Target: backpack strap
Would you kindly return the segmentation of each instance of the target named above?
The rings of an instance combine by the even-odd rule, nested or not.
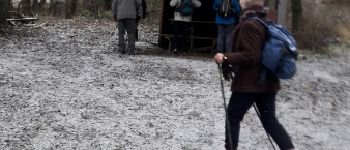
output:
[[[272,75],[268,69],[262,64],[261,63],[261,68],[260,75],[259,79],[258,84],[266,84],[268,77],[269,76],[271,76]],[[266,31],[266,36],[268,36],[268,26],[266,22],[262,19],[256,16],[248,18],[250,20],[256,20],[261,23],[264,27]],[[260,49],[263,51],[264,48]]]
[[[257,20],[258,21],[263,25],[264,25],[265,28],[269,27],[268,26],[266,22],[267,21],[265,21],[262,19],[258,17],[255,16],[247,19],[253,20]]]
[[[288,44],[287,48],[289,51],[290,52],[296,57],[297,53],[296,52],[297,48],[296,47],[296,42],[294,38],[293,38],[291,33],[284,27],[279,24],[275,24],[272,22],[266,21],[260,18],[256,17],[252,17],[248,19],[250,19],[259,21],[260,23],[264,25],[267,31],[269,30],[269,26],[268,23],[272,24],[274,25],[270,25],[271,26],[275,29],[282,33],[284,33],[279,35],[273,34],[269,35],[279,39],[285,43],[287,46]],[[279,36],[281,35],[285,36],[283,37]]]

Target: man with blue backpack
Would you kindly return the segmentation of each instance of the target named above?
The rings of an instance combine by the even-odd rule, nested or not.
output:
[[[224,52],[224,53],[228,52],[232,52],[232,44],[233,32],[235,24],[238,24],[240,12],[240,5],[238,1],[239,0],[214,0],[213,4],[213,8],[216,13],[216,17],[215,22],[217,25],[217,44],[216,51],[219,52]]]
[[[231,87],[232,94],[227,108],[225,107],[227,115],[226,128],[226,134],[225,147],[229,150],[237,150],[239,138],[240,123],[248,109],[254,106],[259,117],[269,137],[271,137],[281,150],[293,150],[294,146],[287,132],[277,119],[275,113],[275,103],[276,95],[280,87],[280,79],[291,79],[295,73],[296,44],[294,39],[289,32],[273,23],[274,20],[269,20],[267,10],[260,4],[252,4],[242,11],[240,22],[235,29],[233,43],[233,52],[227,53],[217,53],[214,57],[215,62],[219,64],[219,68],[222,74],[222,68],[220,68],[223,64],[230,65],[235,69]]]
[[[201,2],[198,0],[171,0],[170,3],[170,7],[175,7],[174,18],[174,24],[173,22],[174,28],[174,39],[172,43],[173,43],[173,50],[174,54],[176,54],[180,51],[185,52],[187,51],[186,44],[186,42],[190,27],[191,26],[190,21],[192,21],[192,15],[195,7],[196,8],[201,7]]]

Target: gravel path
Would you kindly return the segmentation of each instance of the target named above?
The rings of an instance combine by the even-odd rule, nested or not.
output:
[[[141,55],[131,56],[121,56],[113,51],[115,44],[114,24],[107,21],[66,20],[62,21],[51,21],[41,28],[26,28],[16,29],[15,33],[0,37],[0,149],[65,149],[123,149],[148,150],[152,149],[191,150],[224,150],[224,114],[220,86],[216,66],[209,57],[143,55],[156,49],[152,44],[138,43]],[[350,145],[350,79],[349,52],[342,55],[326,58],[306,55],[299,63],[299,73],[292,81],[283,81],[283,89],[279,94],[277,104],[277,115],[290,134],[297,148],[301,150],[317,149],[322,150],[346,150]],[[241,126],[240,149],[249,150],[271,150],[265,133],[254,111],[250,109]],[[157,25],[141,24],[141,41],[156,42]],[[229,83],[225,83],[227,97],[229,97]]]

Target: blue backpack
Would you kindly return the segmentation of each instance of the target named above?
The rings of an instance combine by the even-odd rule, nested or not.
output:
[[[181,0],[180,6],[176,8],[178,9],[176,11],[180,13],[183,16],[191,16],[193,12],[193,7],[192,0]]]
[[[270,74],[277,78],[282,79],[291,79],[295,75],[297,70],[296,63],[297,58],[298,54],[297,53],[296,42],[294,38],[291,33],[287,29],[287,28],[279,24],[276,24],[272,22],[268,22],[256,17],[251,18],[257,20],[266,27],[267,38],[264,47],[262,51],[262,57],[261,61],[264,69],[262,71],[260,80],[264,81],[269,73]]]

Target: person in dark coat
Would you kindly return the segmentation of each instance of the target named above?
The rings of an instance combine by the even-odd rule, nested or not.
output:
[[[295,148],[288,134],[284,128],[279,122],[275,114],[275,103],[276,95],[280,87],[280,80],[269,76],[266,82],[260,82],[260,74],[262,67],[260,60],[261,56],[261,51],[264,45],[266,38],[266,29],[258,20],[248,19],[254,16],[266,19],[266,10],[260,5],[255,4],[243,10],[240,20],[241,20],[234,32],[233,47],[233,52],[229,53],[217,53],[214,57],[215,62],[219,64],[230,64],[236,68],[235,75],[232,81],[231,89],[232,93],[227,109],[228,119],[227,117],[230,127],[230,134],[228,130],[228,125],[226,125],[226,134],[225,147],[230,150],[237,149],[239,137],[240,123],[248,109],[255,103],[260,113],[263,125],[265,129],[280,148],[282,150],[291,150]],[[233,147],[230,147],[229,135],[231,135]]]
[[[139,23],[141,19],[145,19],[147,14],[146,15],[147,11],[147,4],[145,0],[142,0],[142,6],[140,10],[139,9],[137,13],[136,24],[137,24],[135,37],[136,37],[136,41],[140,40],[139,39],[139,37],[138,30],[139,32],[138,27]]]

